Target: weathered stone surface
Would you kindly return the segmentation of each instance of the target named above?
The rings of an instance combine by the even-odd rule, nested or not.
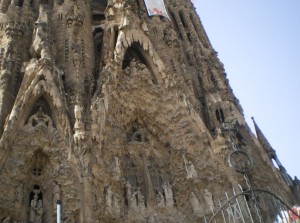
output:
[[[228,162],[228,157],[234,149],[245,150],[254,162],[250,178],[255,187],[269,188],[290,203],[294,202],[286,172],[276,170],[264,148],[264,144],[253,136],[245,122],[241,108],[229,85],[224,69],[210,43],[190,1],[186,0],[166,1],[171,20],[158,16],[148,17],[142,0],[133,1],[127,0],[89,1],[80,0],[10,1],[2,0],[0,6],[1,27],[0,32],[0,187],[0,222],[20,223],[24,222],[37,223],[56,222],[56,201],[61,200],[63,205],[62,222],[74,223],[151,222],[197,222],[216,208],[218,198],[235,185],[246,186],[242,175],[233,171]],[[293,192],[299,191],[299,185],[294,180]],[[234,129],[231,135],[229,127]]]

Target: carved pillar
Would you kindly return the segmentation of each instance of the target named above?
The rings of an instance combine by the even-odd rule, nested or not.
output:
[[[12,108],[14,100],[15,94],[12,92],[15,88],[15,83],[17,67],[18,63],[16,63],[20,60],[18,52],[16,52],[20,45],[20,41],[23,35],[24,31],[24,27],[20,23],[16,22],[11,22],[6,25],[5,29],[5,33],[8,41],[6,46],[4,49],[3,60],[2,58],[0,77],[0,123],[2,127],[5,119],[8,114],[8,111]],[[0,134],[2,134],[3,129],[0,129]]]
[[[81,116],[85,119],[86,108],[89,107],[89,101],[85,99],[90,93],[90,87],[93,74],[94,62],[94,51],[92,30],[91,23],[91,11],[89,2],[77,1],[68,2],[68,11],[66,17],[67,32],[65,38],[65,55],[65,78],[69,90],[68,95],[71,107],[73,107],[73,111],[75,111],[75,105],[82,107]],[[73,123],[75,124],[75,113],[72,114]]]
[[[199,18],[197,17],[193,14],[191,14],[191,16],[193,20],[192,20],[195,30],[197,33],[199,38],[203,43],[205,47],[212,49],[212,47],[206,33],[202,24]]]
[[[92,177],[83,177],[83,184],[84,202],[84,219],[83,223],[93,223],[95,222],[93,210],[94,207],[93,202],[92,184]]]
[[[84,206],[82,207],[84,210],[84,222],[81,223],[93,223],[95,222],[93,210],[94,206],[93,202],[92,183],[92,156],[91,152],[88,148],[85,153],[83,155],[83,161],[82,159],[83,165],[83,196]]]
[[[174,16],[175,22],[177,23],[179,30],[180,33],[182,37],[183,41],[187,41],[187,37],[184,26],[183,25],[179,16],[179,12],[177,11],[175,11]]]

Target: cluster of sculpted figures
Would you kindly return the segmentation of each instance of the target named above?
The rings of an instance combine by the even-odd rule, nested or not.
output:
[[[42,199],[39,199],[39,198],[38,194],[40,193],[40,189],[33,189],[34,196],[33,197],[30,203],[30,213],[29,222],[32,223],[42,223],[43,209],[42,203]]]

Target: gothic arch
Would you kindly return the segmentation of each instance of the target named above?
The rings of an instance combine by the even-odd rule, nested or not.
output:
[[[62,131],[63,133],[68,134],[66,129],[69,125],[68,118],[65,111],[66,100],[62,93],[63,91],[63,86],[61,78],[59,76],[61,73],[57,68],[52,71],[43,68],[38,71],[30,71],[26,73],[22,83],[13,108],[11,113],[7,121],[5,128],[6,132],[14,128],[20,129],[24,126],[27,119],[36,101],[41,97],[47,103],[51,111],[51,116],[56,127]]]
[[[21,129],[25,124],[27,124],[29,118],[36,113],[37,113],[39,108],[42,108],[43,112],[51,118],[52,118],[54,126],[59,127],[61,127],[61,124],[59,120],[59,114],[52,101],[52,99],[51,95],[50,95],[46,93],[34,96],[24,103],[27,105],[23,107],[22,112],[17,123],[17,129]]]
[[[165,76],[165,67],[162,61],[159,57],[154,48],[149,38],[145,35],[143,31],[135,29],[124,31],[119,31],[115,48],[114,56],[116,61],[118,62],[122,65],[125,54],[129,48],[133,46],[134,47],[138,46],[139,51],[143,56],[148,65],[155,74],[158,83],[162,83],[162,81]]]
[[[226,122],[225,121],[227,117],[227,113],[226,108],[222,102],[219,101],[215,103],[210,105],[208,109],[210,110],[209,115],[210,113],[209,123],[210,121],[210,128],[215,128],[217,124],[218,125],[219,125],[224,122]]]
[[[127,67],[128,67],[132,59],[135,59],[140,62],[146,65],[147,69],[150,71],[152,80],[153,80],[153,83],[157,84],[160,77],[157,75],[159,72],[157,68],[153,62],[152,59],[146,51],[141,47],[139,43],[135,42],[128,48],[127,48],[126,52],[124,55],[122,64],[122,68],[123,70]]]

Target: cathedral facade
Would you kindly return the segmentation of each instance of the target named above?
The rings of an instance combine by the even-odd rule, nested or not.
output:
[[[51,223],[55,222],[78,223],[111,223],[116,222],[141,223],[145,222],[176,223],[210,222],[210,219],[226,222],[272,222],[281,215],[283,209],[300,203],[300,183],[289,176],[269,143],[255,122],[257,137],[252,133],[243,116],[243,111],[229,84],[224,68],[211,45],[191,0],[0,0],[0,216],[0,222],[11,223]]]

